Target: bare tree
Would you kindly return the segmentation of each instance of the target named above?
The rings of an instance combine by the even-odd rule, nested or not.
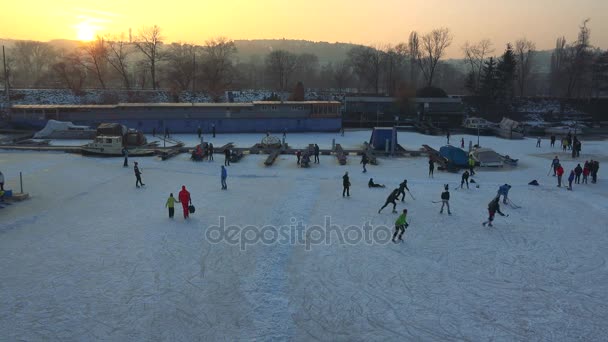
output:
[[[122,80],[124,86],[128,91],[131,87],[131,83],[128,71],[128,56],[130,53],[128,42],[124,39],[124,34],[122,34],[118,37],[106,38],[107,48],[106,61],[115,69],[120,76]]]
[[[558,38],[555,49],[552,56],[551,73],[553,83],[559,88],[564,95],[569,98],[575,95],[580,95],[581,90],[584,86],[583,82],[589,75],[591,69],[592,55],[590,40],[590,30],[587,26],[589,19],[585,19],[579,29],[578,39],[574,42],[570,44],[566,44],[565,38]]]
[[[451,44],[453,38],[448,28],[438,28],[424,35],[421,39],[420,50],[418,54],[417,62],[426,80],[426,86],[431,87],[433,84],[433,79],[438,62],[444,55],[446,50]]]
[[[310,53],[304,53],[297,56],[295,76],[296,80],[303,82],[304,86],[310,87],[316,82],[319,69],[319,61],[318,57],[314,54]]]
[[[10,54],[14,55],[16,69],[14,73],[15,81],[21,86],[35,86],[39,84],[43,76],[54,62],[57,56],[55,49],[50,44],[36,41],[17,41]]]
[[[81,60],[82,56],[74,52],[63,57],[58,63],[53,64],[52,69],[54,71],[64,84],[66,88],[70,89],[75,95],[81,94],[86,78],[86,69],[84,66],[84,62]]]
[[[478,89],[481,79],[485,59],[495,51],[492,42],[488,39],[484,39],[476,43],[471,44],[467,41],[462,47],[466,63],[468,64],[470,69],[469,72],[472,82],[471,86],[475,92]]]
[[[348,86],[347,85],[351,82],[352,78],[352,70],[348,62],[342,61],[334,65],[333,72],[333,82],[340,92],[341,91]]]
[[[168,46],[166,53],[167,68],[166,77],[172,88],[180,92],[183,91],[188,90],[194,80],[195,64],[195,52],[196,48],[193,44],[173,43]]]
[[[271,76],[274,79],[277,89],[284,92],[289,83],[292,75],[296,69],[297,63],[297,57],[295,54],[282,50],[275,50],[266,56],[265,62],[267,71]]]
[[[102,88],[105,89],[106,87],[104,79],[106,72],[107,67],[106,66],[107,61],[108,49],[105,42],[103,38],[99,36],[97,36],[96,40],[84,44],[81,48],[84,53],[84,58],[81,59],[87,69],[95,74],[97,80]]]
[[[142,52],[147,59],[148,65],[150,71],[153,90],[157,88],[156,69],[157,62],[161,59],[160,47],[164,38],[161,34],[161,28],[156,25],[149,27],[143,27],[140,31],[134,43],[138,50]]]
[[[415,89],[417,86],[418,75],[416,66],[418,57],[420,53],[420,42],[418,34],[416,31],[411,31],[408,42],[409,61],[410,65],[410,83]]]
[[[563,74],[565,69],[566,49],[567,45],[565,37],[559,37],[556,41],[556,45],[551,57],[550,81],[551,92],[554,96],[559,94],[563,80]]]
[[[234,77],[233,57],[237,50],[233,41],[223,37],[219,37],[214,39],[208,40],[203,48],[204,56],[203,55],[202,71],[207,90],[215,101],[219,101],[226,89],[232,84]]]
[[[382,75],[382,65],[384,52],[375,48],[364,46],[358,46],[351,49],[348,53],[348,60],[353,69],[354,74],[356,75],[360,82],[363,82],[364,87],[372,89],[378,95],[380,91],[380,82]]]
[[[524,96],[525,88],[531,70],[533,55],[535,51],[536,47],[534,42],[527,40],[525,37],[516,41],[515,46],[515,52],[517,60],[516,71],[516,77],[519,90],[520,96]]]

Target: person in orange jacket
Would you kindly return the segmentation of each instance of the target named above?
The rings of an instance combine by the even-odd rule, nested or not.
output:
[[[558,163],[556,170],[556,173],[558,181],[558,187],[561,187],[561,183],[562,177],[564,173],[564,170],[560,163],[559,165]]]
[[[191,204],[191,200],[190,193],[187,191],[185,186],[182,186],[182,190],[179,192],[178,197],[179,201],[182,205],[183,209],[183,215],[186,220],[189,216],[189,204]]]

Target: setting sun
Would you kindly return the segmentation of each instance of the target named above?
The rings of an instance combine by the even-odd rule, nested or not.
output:
[[[95,37],[96,29],[88,23],[86,22],[82,22],[75,26],[77,35],[77,39],[83,41],[90,41],[94,39]]]

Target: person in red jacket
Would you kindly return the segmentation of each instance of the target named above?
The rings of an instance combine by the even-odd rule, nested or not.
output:
[[[179,201],[182,205],[183,209],[183,214],[185,219],[189,217],[189,204],[191,204],[191,200],[190,193],[187,191],[185,186],[182,186],[182,190],[179,192],[178,197]]]
[[[564,170],[560,163],[557,167],[556,169],[556,173],[558,181],[558,187],[561,187],[561,183],[562,177],[564,173]]]
[[[585,163],[585,165],[583,169],[583,176],[582,183],[587,184],[588,184],[588,177],[590,173],[590,169],[588,163]]]

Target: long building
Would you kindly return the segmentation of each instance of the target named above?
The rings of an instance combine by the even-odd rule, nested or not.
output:
[[[121,103],[113,105],[13,105],[10,109],[9,119],[13,126],[20,128],[37,129],[43,128],[49,120],[69,121],[75,124],[95,127],[102,122],[118,123],[149,133],[153,131],[162,132],[167,129],[172,133],[194,133],[200,126],[203,131],[208,132],[214,124],[217,132],[279,132],[285,129],[291,132],[318,131],[338,131],[342,126],[341,103],[334,101],[257,101],[249,103]]]

